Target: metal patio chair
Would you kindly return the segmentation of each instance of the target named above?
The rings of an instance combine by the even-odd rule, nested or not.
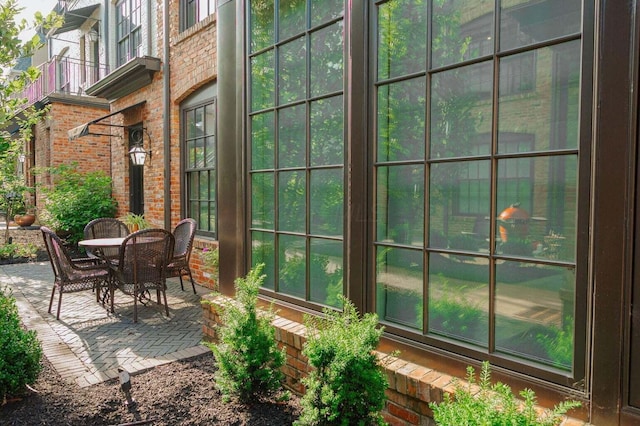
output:
[[[196,290],[189,263],[197,224],[195,220],[191,218],[187,218],[180,221],[173,230],[173,234],[175,239],[175,243],[173,255],[168,266],[168,273],[167,277],[179,277],[182,290],[184,291],[183,280],[183,275],[187,274],[191,282],[194,294],[196,294]]]
[[[52,290],[48,312],[51,313],[52,305],[56,289],[58,289],[59,294],[56,319],[59,319],[60,314],[62,294],[67,293],[77,292],[85,290],[95,290],[96,294],[96,301],[100,303],[100,296],[101,290],[109,288],[110,276],[108,265],[100,264],[89,258],[72,259],[59,237],[49,228],[42,226],[41,229],[46,247],[55,277],[54,284]]]
[[[114,285],[110,289],[111,310],[113,311],[114,291],[116,287],[124,293],[133,296],[134,302],[134,322],[137,322],[137,308],[138,302],[145,303],[145,299],[150,299],[150,290],[156,290],[157,304],[162,305],[160,295],[163,295],[166,314],[169,315],[166,293],[166,287],[167,267],[173,250],[174,238],[170,232],[162,229],[145,229],[128,235],[124,240],[119,250],[118,263],[110,263],[112,269]]]
[[[87,239],[107,238],[118,237],[126,237],[130,233],[127,225],[115,218],[99,218],[91,221],[84,227],[84,238]],[[117,260],[120,247],[106,247],[104,248],[96,249],[86,248],[89,257],[107,260]]]

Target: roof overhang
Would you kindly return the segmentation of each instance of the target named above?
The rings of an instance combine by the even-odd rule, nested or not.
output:
[[[90,126],[103,126],[124,128],[128,126],[117,125],[108,123],[101,123],[101,121],[117,114],[121,114],[145,104],[146,100],[140,102],[115,111],[71,129],[68,132],[68,137],[70,141],[87,135],[106,136],[111,136],[111,133],[97,133],[91,130]]]
[[[55,34],[59,34],[78,29],[82,26],[87,19],[94,19],[90,17],[96,9],[100,7],[100,3],[67,11],[53,9],[56,12],[64,17],[64,24],[51,33],[51,35]]]
[[[116,69],[100,80],[91,86],[85,89],[85,93],[92,96],[102,97],[112,101],[132,93],[149,84],[153,81],[153,75],[160,70],[161,62],[159,58],[147,56],[134,58]]]

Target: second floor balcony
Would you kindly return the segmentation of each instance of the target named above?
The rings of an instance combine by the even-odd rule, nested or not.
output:
[[[24,91],[22,97],[27,98],[29,106],[41,100],[52,94],[61,94],[83,96],[88,96],[85,90],[109,74],[109,69],[107,65],[65,57],[55,56],[53,58],[37,67],[40,71],[40,76],[30,85]]]

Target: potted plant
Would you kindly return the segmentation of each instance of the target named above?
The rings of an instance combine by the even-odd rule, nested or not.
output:
[[[129,227],[130,232],[136,232],[136,231],[150,228],[149,224],[146,220],[143,215],[137,214],[130,212],[124,216],[119,219]]]
[[[36,218],[35,211],[34,207],[22,199],[15,203],[13,208],[14,216],[14,222],[21,227],[25,227],[30,226],[34,223]]]

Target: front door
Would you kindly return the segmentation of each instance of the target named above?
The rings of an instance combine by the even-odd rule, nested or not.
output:
[[[135,166],[129,157],[129,196],[130,212],[137,214],[144,214],[144,188],[143,190],[144,166]],[[143,137],[142,124],[129,127],[129,149],[136,145],[144,143],[139,138]]]

